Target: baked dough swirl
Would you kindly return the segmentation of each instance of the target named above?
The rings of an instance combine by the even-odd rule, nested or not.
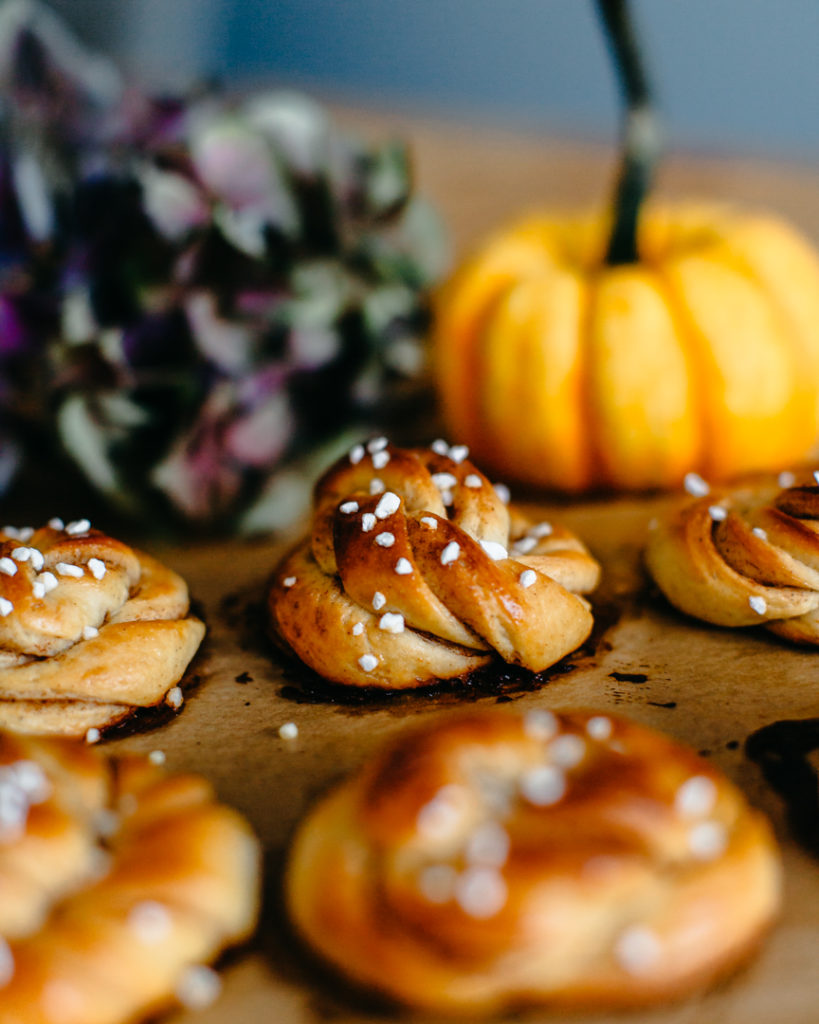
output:
[[[93,528],[86,519],[64,525],[59,519],[38,530],[5,527],[0,533],[0,727],[28,733],[76,736],[117,723],[137,709],[161,703],[180,679],[204,636],[204,623],[189,614],[188,587],[178,575],[153,558]],[[174,703],[181,703],[181,690]]]
[[[739,791],[710,764],[664,736],[612,715],[535,710],[522,714],[472,712],[406,732],[316,806],[301,825],[292,847],[286,879],[289,912],[302,938],[351,979],[414,1007],[474,1015],[529,1004],[621,1006],[668,999],[702,986],[733,967],[751,950],[779,907],[780,861],[766,819],[749,808]]]
[[[115,1024],[139,1020],[178,1000],[195,1002],[219,981],[204,967],[227,945],[244,939],[255,925],[259,887],[259,849],[250,828],[234,810],[216,803],[209,784],[197,776],[168,774],[143,756],[106,759],[98,750],[69,740],[0,734],[0,1024]]]
[[[673,606],[690,615],[721,626],[761,626],[796,643],[819,644],[819,487],[813,476],[807,475],[790,486],[749,488],[712,493],[680,504],[652,525],[646,551],[646,563],[655,581]]]
[[[438,443],[432,449],[402,449],[381,438],[354,449],[329,469],[315,485],[312,534],[294,548],[276,570],[268,601],[274,630],[304,662],[327,679],[347,685],[400,689],[460,676],[488,662],[495,652],[506,661],[540,672],[576,648],[587,638],[593,623],[588,603],[579,595],[595,588],[600,568],[579,539],[562,526],[536,522],[508,509],[486,477],[466,458],[466,449]]]

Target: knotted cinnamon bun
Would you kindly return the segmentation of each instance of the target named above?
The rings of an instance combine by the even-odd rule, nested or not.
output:
[[[475,1014],[532,1003],[614,1006],[647,1003],[681,995],[728,971],[750,951],[777,911],[780,897],[780,863],[767,822],[747,805],[739,791],[708,763],[663,735],[610,715],[532,710],[525,714],[472,712],[406,732],[318,804],[303,822],[292,847],[287,876],[287,901],[298,931],[312,947],[353,980],[417,1008]]]
[[[355,686],[409,688],[435,680],[458,677],[488,662],[493,655],[536,672],[543,670],[583,643],[592,628],[590,605],[580,595],[594,589],[600,568],[577,537],[560,525],[534,521],[508,508],[488,479],[468,460],[466,450],[439,442],[429,449],[398,449],[382,438],[357,446],[322,475],[315,488],[311,534],[287,555],[276,571],[268,599],[273,629],[306,664],[331,681]]]
[[[218,988],[218,978],[207,966],[223,948],[247,937],[256,922],[259,881],[259,845],[242,817],[216,801],[208,783],[195,776],[168,775],[148,758],[133,756],[109,760],[82,743],[0,733],[0,1023],[5,1024],[115,1024],[141,1019],[174,1002],[203,1003]]]
[[[28,733],[79,736],[123,720],[137,708],[156,705],[167,699],[174,707],[182,703],[182,692],[176,686],[204,636],[204,623],[189,614],[188,587],[178,575],[153,558],[93,528],[86,519],[67,524],[54,519],[39,530],[6,528],[0,531],[0,727]]]
[[[682,503],[652,526],[646,552],[647,567],[664,594],[675,607],[697,618],[722,626],[762,626],[794,642],[819,644],[819,486],[812,475],[794,482],[783,474],[784,488],[758,487],[711,493]]]

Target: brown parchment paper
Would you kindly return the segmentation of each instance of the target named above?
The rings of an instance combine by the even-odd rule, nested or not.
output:
[[[222,998],[205,1011],[172,1015],[171,1021],[205,1024],[318,1024],[329,1020],[342,1024],[397,1020],[400,1016],[347,989],[325,971],[295,942],[282,915],[280,892],[283,857],[295,825],[318,794],[355,767],[383,740],[420,720],[446,713],[466,699],[490,706],[499,699],[518,708],[584,706],[616,711],[665,731],[711,758],[772,818],[783,846],[786,868],[785,910],[757,959],[716,990],[661,1009],[618,1015],[530,1012],[523,1018],[532,1021],[633,1022],[637,1024],[815,1024],[819,991],[819,863],[789,837],[781,802],[742,751],[746,736],[768,722],[819,715],[819,652],[794,648],[761,631],[726,631],[685,619],[666,606],[644,577],[640,555],[648,522],[665,500],[622,500],[560,507],[537,505],[541,517],[560,519],[580,532],[604,566],[603,583],[593,598],[597,624],[591,643],[536,690],[507,690],[500,694],[466,692],[381,699],[371,706],[322,703],[299,687],[299,676],[265,639],[262,603],[266,582],[285,543],[232,542],[157,552],[185,576],[208,626],[207,639],[191,670],[192,682],[182,714],[151,731],[107,740],[110,750],[164,750],[170,769],[198,771],[213,781],[221,797],[246,813],[265,845],[266,901],[257,939],[227,960]],[[282,741],[277,728],[290,720],[300,729],[296,741]]]

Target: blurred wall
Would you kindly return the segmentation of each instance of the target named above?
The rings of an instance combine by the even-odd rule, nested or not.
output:
[[[590,0],[53,0],[53,4],[94,42],[111,46],[149,82],[174,85],[187,77],[216,74],[231,83],[268,81],[302,86],[329,97],[507,123],[536,130],[609,137],[614,134],[617,115],[615,87]],[[815,0],[636,0],[634,5],[671,142],[678,147],[724,149],[819,159],[819,2]]]

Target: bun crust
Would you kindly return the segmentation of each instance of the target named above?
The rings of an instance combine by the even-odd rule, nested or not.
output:
[[[173,1002],[189,971],[212,960],[226,946],[246,937],[254,926],[258,907],[259,847],[247,824],[232,810],[216,803],[209,785],[201,777],[168,775],[144,757],[108,759],[81,743],[0,734],[0,791],[5,809],[0,846],[0,1021],[18,1024],[111,1024],[138,1019]]]
[[[189,614],[188,590],[183,580],[157,560],[126,545],[80,522],[65,529],[49,526],[32,533],[25,543],[0,531],[0,727],[29,733],[81,736],[90,728],[102,728],[122,720],[137,708],[158,705],[181,678],[204,636],[204,623]]]
[[[721,626],[762,626],[796,643],[819,644],[819,487],[811,476],[793,486],[725,491],[683,503],[657,522],[650,535],[646,551],[646,565],[660,588],[673,606],[690,615]]]
[[[463,714],[405,734],[318,804],[301,825],[290,854],[286,893],[291,917],[304,940],[351,979],[406,1004],[431,1010],[475,1014],[529,1004],[629,1006],[677,997],[722,975],[749,953],[774,916],[780,900],[780,863],[768,824],[711,765],[664,736],[614,716],[536,711],[518,715],[499,712]]]
[[[323,677],[345,685],[402,689],[460,676],[488,662],[495,655],[533,671],[542,671],[579,646],[588,636],[593,622],[588,604],[580,595],[596,587],[600,568],[579,539],[563,527],[534,521],[505,506],[490,483],[463,455],[393,447],[381,439],[370,452],[360,446],[331,467],[315,486],[312,535],[296,546],[277,568],[268,598],[273,631],[306,663]]]

